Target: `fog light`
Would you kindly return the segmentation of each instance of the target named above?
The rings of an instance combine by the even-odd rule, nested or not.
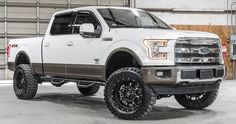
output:
[[[157,70],[156,73],[156,77],[159,78],[171,78],[171,70]]]
[[[156,74],[157,77],[163,77],[164,76],[164,72],[162,71],[157,71]]]

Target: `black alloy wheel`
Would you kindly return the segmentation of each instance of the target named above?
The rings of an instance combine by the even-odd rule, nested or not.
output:
[[[115,90],[112,92],[113,98],[114,104],[117,104],[114,106],[118,107],[118,109],[124,112],[128,112],[131,113],[137,110],[141,105],[143,98],[143,90],[140,85],[140,84],[141,83],[136,80],[129,80],[127,77],[127,80],[119,81],[118,79],[118,82],[114,87]]]

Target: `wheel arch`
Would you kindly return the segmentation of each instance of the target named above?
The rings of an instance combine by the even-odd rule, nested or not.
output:
[[[105,63],[105,76],[106,80],[108,78],[110,74],[106,72],[109,70],[107,70],[109,66],[109,64],[115,55],[122,52],[126,54],[132,56],[130,57],[134,57],[132,58],[137,62],[140,67],[143,66],[142,62],[140,58],[135,52],[128,48],[123,47],[119,48],[118,48],[112,51],[108,56]]]
[[[16,67],[20,64],[30,64],[31,68],[32,66],[31,61],[29,56],[25,51],[22,51],[18,52],[15,58],[15,67]]]
[[[109,54],[105,63],[106,66],[109,60],[112,56],[113,55],[118,52],[126,52],[133,56],[138,62],[141,66],[142,65],[142,61],[141,60],[135,52],[128,48],[123,47],[119,48],[118,48],[114,50]]]

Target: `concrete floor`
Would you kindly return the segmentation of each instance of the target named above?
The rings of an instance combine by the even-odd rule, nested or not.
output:
[[[218,98],[217,99],[214,104],[205,110],[198,111],[186,110],[181,107],[174,99],[173,97],[159,100],[155,106],[153,111],[143,118],[136,120],[132,121],[122,120],[115,118],[107,109],[103,99],[103,87],[96,96],[89,97],[81,96],[77,89],[75,84],[68,84],[61,87],[60,88],[54,87],[49,84],[44,84],[39,86],[38,92],[35,98],[29,101],[18,100],[14,95],[11,83],[6,85],[6,81],[0,81],[0,124],[70,124],[146,124],[144,123],[153,124],[221,124],[236,124],[236,81],[224,81],[221,86]]]

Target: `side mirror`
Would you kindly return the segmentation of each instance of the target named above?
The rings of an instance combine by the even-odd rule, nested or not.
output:
[[[83,23],[82,25],[81,23],[80,29],[80,33],[83,34],[90,33],[94,33],[95,32],[94,29],[94,25],[91,23]]]
[[[94,25],[91,23],[84,23],[79,26],[80,27],[79,31],[81,36],[85,38],[96,38],[100,37],[102,31],[102,27],[99,25],[97,25],[96,31]]]

